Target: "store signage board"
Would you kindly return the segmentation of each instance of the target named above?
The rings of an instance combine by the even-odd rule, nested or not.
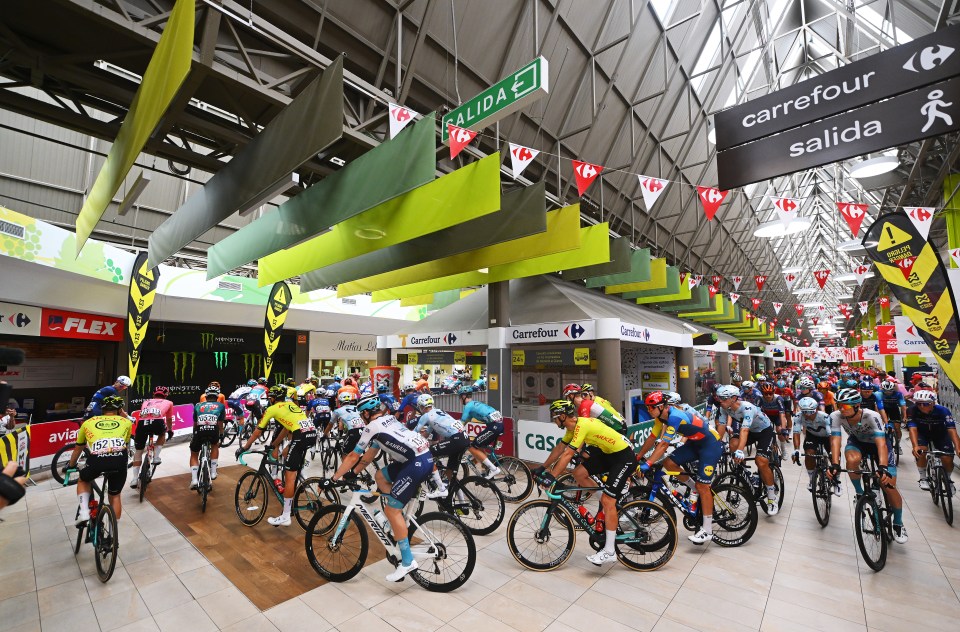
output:
[[[728,150],[718,155],[718,187],[726,190],[885,149],[960,129],[960,76],[912,92],[751,143]]]
[[[404,333],[378,337],[378,347],[404,349],[408,348],[457,347],[483,345],[487,344],[486,330],[478,330],[474,331],[454,331],[430,333]]]
[[[527,106],[549,92],[549,66],[545,57],[538,57],[507,77],[468,100],[442,117],[441,124],[441,142],[448,145],[448,123],[472,131],[477,131]]]
[[[42,312],[41,308],[8,303],[0,302],[0,334],[31,336],[41,336],[41,328]]]
[[[811,122],[898,95],[960,74],[960,25],[955,25],[839,68],[816,77],[717,113],[715,118],[717,150],[721,151]]]
[[[506,333],[507,343],[513,345],[530,343],[553,342],[571,342],[579,340],[596,340],[596,325],[594,320],[585,321],[553,323],[546,323],[535,325],[527,325],[507,328]]]

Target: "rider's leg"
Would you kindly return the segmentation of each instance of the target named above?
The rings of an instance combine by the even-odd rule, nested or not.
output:
[[[861,480],[861,476],[859,472],[862,456],[858,448],[847,444],[844,453],[848,474],[855,491],[858,495],[863,493],[863,489]]]

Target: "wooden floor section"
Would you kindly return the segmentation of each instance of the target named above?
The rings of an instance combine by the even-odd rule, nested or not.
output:
[[[188,490],[189,474],[160,478],[151,483],[147,491],[147,499],[216,567],[262,611],[270,608],[326,583],[312,568],[307,560],[304,548],[304,532],[295,522],[288,528],[269,526],[266,517],[280,514],[281,508],[275,497],[271,495],[265,518],[255,527],[246,527],[236,518],[234,498],[237,481],[250,468],[236,465],[220,468],[204,514],[200,512],[200,496]],[[371,564],[384,558],[385,553],[380,543],[373,542],[367,563]]]

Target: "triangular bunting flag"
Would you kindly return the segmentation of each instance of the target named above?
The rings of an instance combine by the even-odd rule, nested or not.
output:
[[[797,335],[803,334],[802,333],[802,329],[801,327],[797,327],[796,330]]]
[[[958,267],[960,267],[960,248],[950,250],[950,255],[954,263]]]
[[[804,321],[804,319],[802,318],[797,318],[797,324],[798,326],[802,326]]]
[[[519,177],[526,168],[536,157],[541,151],[513,143],[509,143],[511,162],[512,175],[515,180]]]
[[[737,293],[730,293],[730,299],[733,304],[736,304],[739,299],[741,295]]]
[[[477,132],[458,127],[448,122],[448,133],[450,152],[450,159],[452,160],[476,137]]]
[[[743,277],[741,276],[735,276],[731,278],[732,283],[737,291],[739,290],[740,285],[743,281]]]
[[[904,207],[904,211],[907,213],[913,224],[925,241],[928,238],[929,232],[934,216],[935,209],[931,207]]]
[[[854,237],[857,237],[862,223],[866,215],[868,205],[864,204],[846,203],[838,202],[837,206],[840,213],[846,221]]]
[[[812,317],[811,319],[813,326],[817,326],[819,322],[819,318],[817,317]]]
[[[822,304],[818,306],[818,311],[822,313],[826,311],[826,309],[825,305],[822,305]]]
[[[790,318],[786,318],[784,322],[788,327],[791,323],[791,319]]]
[[[578,195],[582,197],[586,191],[604,168],[598,165],[572,159],[578,191]]]
[[[795,273],[790,272],[788,273],[784,273],[784,281],[786,285],[788,291],[792,291],[792,288],[796,281],[797,281],[798,277]]]
[[[813,273],[814,277],[818,284],[821,289],[823,289],[831,271],[828,269],[818,270]]]
[[[755,281],[758,291],[762,291],[764,285],[768,277],[765,275],[755,275]]]
[[[758,298],[752,298],[751,301],[752,305],[755,310],[758,309],[762,301]]]
[[[880,296],[879,299],[879,304],[881,308],[885,308],[889,307],[890,303],[890,301],[889,297],[885,296]]]
[[[708,290],[710,297],[715,297],[718,292],[719,291],[717,287],[712,285],[708,287]]]
[[[720,284],[722,280],[722,277],[718,275],[713,275],[711,278],[711,284],[716,287],[719,288]]]
[[[415,111],[396,104],[389,104],[389,137],[393,139],[419,114]]]
[[[698,195],[703,205],[707,219],[712,221],[720,205],[723,201],[727,194],[727,191],[721,191],[712,187],[707,187],[697,186]]]
[[[783,304],[778,302],[776,302],[772,303],[776,314],[778,314],[781,309]]]
[[[797,304],[795,307],[798,316],[802,316],[804,312],[804,306],[801,304]]]
[[[864,315],[867,313],[869,304],[867,301],[859,301],[858,304],[859,309],[862,315]]]
[[[664,191],[668,183],[667,180],[638,175],[641,190],[647,212],[650,213],[653,206]]]
[[[862,286],[863,282],[870,270],[869,266],[864,265],[860,264],[854,268],[853,273],[855,275],[858,285]]]
[[[895,262],[902,272],[905,279],[909,280],[912,270],[917,258],[916,256],[911,256],[900,259]]]
[[[798,200],[791,198],[780,198],[770,197],[774,205],[780,220],[784,227],[788,226],[792,220],[797,217],[799,209],[799,204]]]
[[[693,289],[697,285],[696,276],[691,273],[687,275],[687,284],[689,289]]]
[[[687,282],[688,273],[682,271],[679,275],[680,284],[681,286],[686,284]]]
[[[701,285],[703,279],[703,275],[693,275],[694,283],[693,287],[697,287],[697,286]]]

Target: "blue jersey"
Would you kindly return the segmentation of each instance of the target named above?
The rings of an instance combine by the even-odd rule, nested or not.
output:
[[[308,402],[305,407],[309,410],[314,410],[314,418],[323,421],[328,421],[331,417],[331,411],[330,400],[324,397],[316,397]]]
[[[434,408],[425,413],[420,417],[415,429],[418,433],[425,429],[432,435],[436,435],[443,439],[448,439],[458,434],[462,434],[464,430],[463,422],[454,418],[442,411]]]
[[[785,413],[785,408],[783,400],[780,396],[776,395],[770,400],[763,398],[756,405],[770,418],[773,423],[779,423],[779,419],[781,414]]]
[[[95,392],[91,399],[91,401],[86,410],[88,418],[89,417],[102,415],[101,403],[105,397],[118,395],[119,393],[115,387],[111,385],[102,388]]]
[[[878,412],[884,410],[884,405],[882,396],[878,392],[873,392],[863,397],[862,406],[864,408]]]
[[[392,413],[398,411],[398,406],[396,400],[392,394],[386,393],[379,393],[378,396],[382,404],[383,404],[387,407],[388,411]]]
[[[482,402],[470,400],[466,405],[461,415],[461,420],[465,426],[471,419],[486,424],[496,423],[502,421],[502,417],[501,413],[492,407]]]
[[[760,391],[755,388],[749,389],[741,389],[741,399],[750,403],[755,404],[761,399],[762,395]]]
[[[898,421],[902,419],[902,407],[906,407],[906,402],[902,393],[896,390],[892,392],[881,391],[881,394],[884,408],[887,412],[888,418],[892,421]]]
[[[671,406],[667,421],[655,420],[653,431],[659,442],[670,442],[679,435],[685,437],[689,441],[702,441],[711,443],[719,440],[719,434],[711,427],[709,423],[694,412],[689,414]]]
[[[950,428],[956,428],[954,419],[949,409],[940,405],[935,405],[931,411],[925,413],[915,406],[908,415],[907,424],[907,428],[916,428],[920,431],[927,432],[931,431],[937,432]]]
[[[402,399],[399,405],[398,410],[403,411],[409,407],[416,410],[416,402],[421,393],[414,393],[406,394]]]
[[[721,408],[718,414],[718,425],[723,424],[731,427],[734,432],[738,432],[740,428],[745,427],[751,432],[759,432],[767,428],[772,426],[771,419],[756,406],[748,402],[740,402],[739,408],[736,411],[728,410]]]

